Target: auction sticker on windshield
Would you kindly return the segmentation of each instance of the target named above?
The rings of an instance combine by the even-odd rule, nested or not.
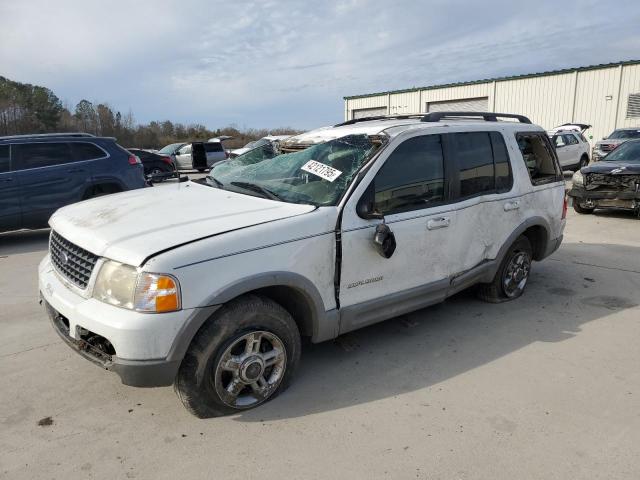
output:
[[[311,160],[301,167],[302,170],[313,174],[330,182],[332,182],[340,176],[342,172],[327,165],[313,160]]]

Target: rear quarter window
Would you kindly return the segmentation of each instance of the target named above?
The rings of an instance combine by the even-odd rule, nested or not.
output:
[[[221,143],[217,142],[210,142],[204,144],[206,153],[215,152],[222,152],[224,151]]]
[[[76,161],[81,161],[97,159],[102,158],[108,155],[100,148],[93,143],[85,142],[75,142],[71,144],[72,150]]]
[[[536,186],[563,180],[562,172],[556,159],[554,151],[549,139],[545,133],[530,132],[516,133],[516,139],[524,161],[529,173],[532,185]]]

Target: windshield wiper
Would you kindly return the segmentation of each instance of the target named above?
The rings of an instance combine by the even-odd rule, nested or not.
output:
[[[254,183],[238,181],[231,181],[230,184],[241,188],[259,193],[264,197],[272,200],[285,201],[282,197],[276,193],[260,185]]]
[[[206,178],[214,182],[218,188],[223,189],[224,189],[224,184],[220,181],[211,175],[208,175]]]

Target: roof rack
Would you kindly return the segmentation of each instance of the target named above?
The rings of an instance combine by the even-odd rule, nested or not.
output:
[[[0,140],[23,139],[30,138],[46,138],[69,137],[95,137],[95,135],[89,133],[79,132],[71,132],[67,133],[58,133],[36,134],[26,134],[20,135],[4,136],[0,137]]]
[[[425,114],[404,114],[402,115],[383,115],[364,117],[356,119],[352,119],[338,124],[334,125],[334,127],[344,126],[366,121],[383,120],[403,119],[418,118],[422,118]]]
[[[511,118],[519,120],[520,123],[532,124],[531,120],[527,117],[522,115],[502,113],[486,112],[471,112],[449,111],[445,111],[441,112],[436,112],[428,113],[422,117],[421,122],[438,122],[442,119],[457,117],[482,117],[485,121],[498,122],[498,117],[503,118]]]

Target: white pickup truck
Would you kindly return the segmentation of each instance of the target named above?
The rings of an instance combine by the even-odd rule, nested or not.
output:
[[[51,217],[50,251],[38,267],[41,298],[57,333],[85,358],[120,375],[123,383],[136,386],[173,385],[187,409],[199,417],[218,416],[254,407],[274,397],[290,383],[300,359],[302,335],[317,343],[361,327],[433,304],[476,284],[481,298],[495,303],[522,295],[534,260],[542,260],[558,248],[562,239],[566,209],[564,182],[554,150],[544,130],[518,115],[447,112],[351,121],[299,135],[282,142],[278,157],[241,156],[216,165],[204,181],[138,190],[82,202],[61,209]]]

